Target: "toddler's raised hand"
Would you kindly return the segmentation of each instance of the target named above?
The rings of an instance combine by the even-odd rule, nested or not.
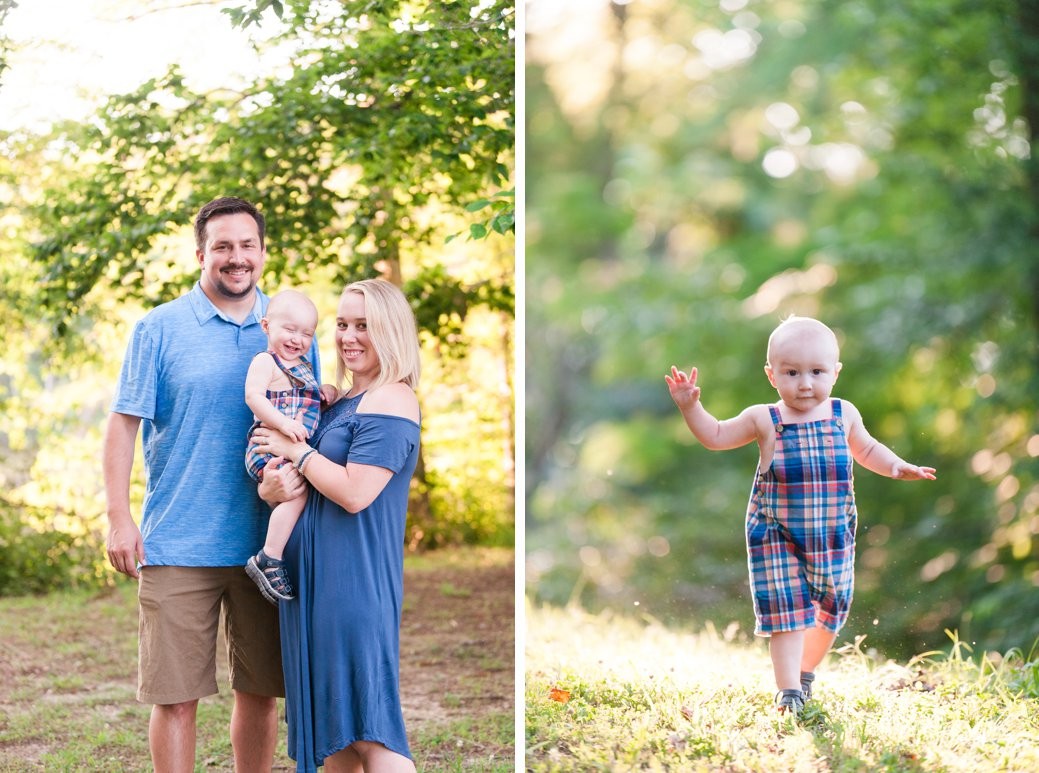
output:
[[[892,466],[892,478],[904,480],[918,480],[923,479],[932,480],[936,480],[935,472],[935,468],[927,467],[922,467],[905,462],[899,461]]]
[[[668,386],[672,399],[681,410],[694,406],[699,400],[701,389],[696,384],[698,372],[696,367],[692,367],[688,375],[672,365],[670,376],[665,374],[665,380]]]

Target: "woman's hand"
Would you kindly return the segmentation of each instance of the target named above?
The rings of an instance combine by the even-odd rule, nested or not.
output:
[[[303,495],[306,491],[306,481],[293,464],[283,457],[275,457],[269,460],[263,471],[263,477],[258,487],[259,496],[272,507]]]
[[[262,423],[253,433],[252,438],[257,450],[261,453],[277,457],[283,457],[296,464],[303,453],[310,448],[305,441],[298,441],[280,431]]]

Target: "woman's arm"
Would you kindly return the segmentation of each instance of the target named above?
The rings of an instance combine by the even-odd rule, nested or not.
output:
[[[305,443],[295,442],[278,432],[260,429],[262,440],[259,444],[259,451],[287,458],[297,467],[303,459],[302,475],[313,488],[348,512],[357,513],[371,505],[392,478],[394,472],[384,467],[349,462],[344,466],[325,458]],[[390,384],[367,394],[359,407],[366,409],[360,413],[378,413],[405,418],[417,421],[419,416],[418,403],[413,391],[404,384]]]

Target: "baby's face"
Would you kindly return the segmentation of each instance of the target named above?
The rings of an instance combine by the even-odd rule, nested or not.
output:
[[[806,413],[828,400],[841,367],[838,361],[839,352],[836,343],[827,331],[806,326],[792,326],[789,331],[785,331],[772,342],[769,365],[765,368],[770,382],[777,390],[782,401],[795,412]]]
[[[265,320],[265,331],[268,336],[268,348],[276,353],[280,359],[293,364],[308,353],[311,346],[317,322],[316,316],[308,305],[287,303],[279,305],[275,313]]]

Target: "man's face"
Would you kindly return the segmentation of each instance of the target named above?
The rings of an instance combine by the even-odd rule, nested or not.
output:
[[[266,259],[266,251],[260,240],[258,227],[254,219],[247,213],[236,213],[213,217],[207,224],[205,247],[195,252],[202,270],[201,281],[206,294],[219,296],[229,300],[241,300],[254,292]]]

